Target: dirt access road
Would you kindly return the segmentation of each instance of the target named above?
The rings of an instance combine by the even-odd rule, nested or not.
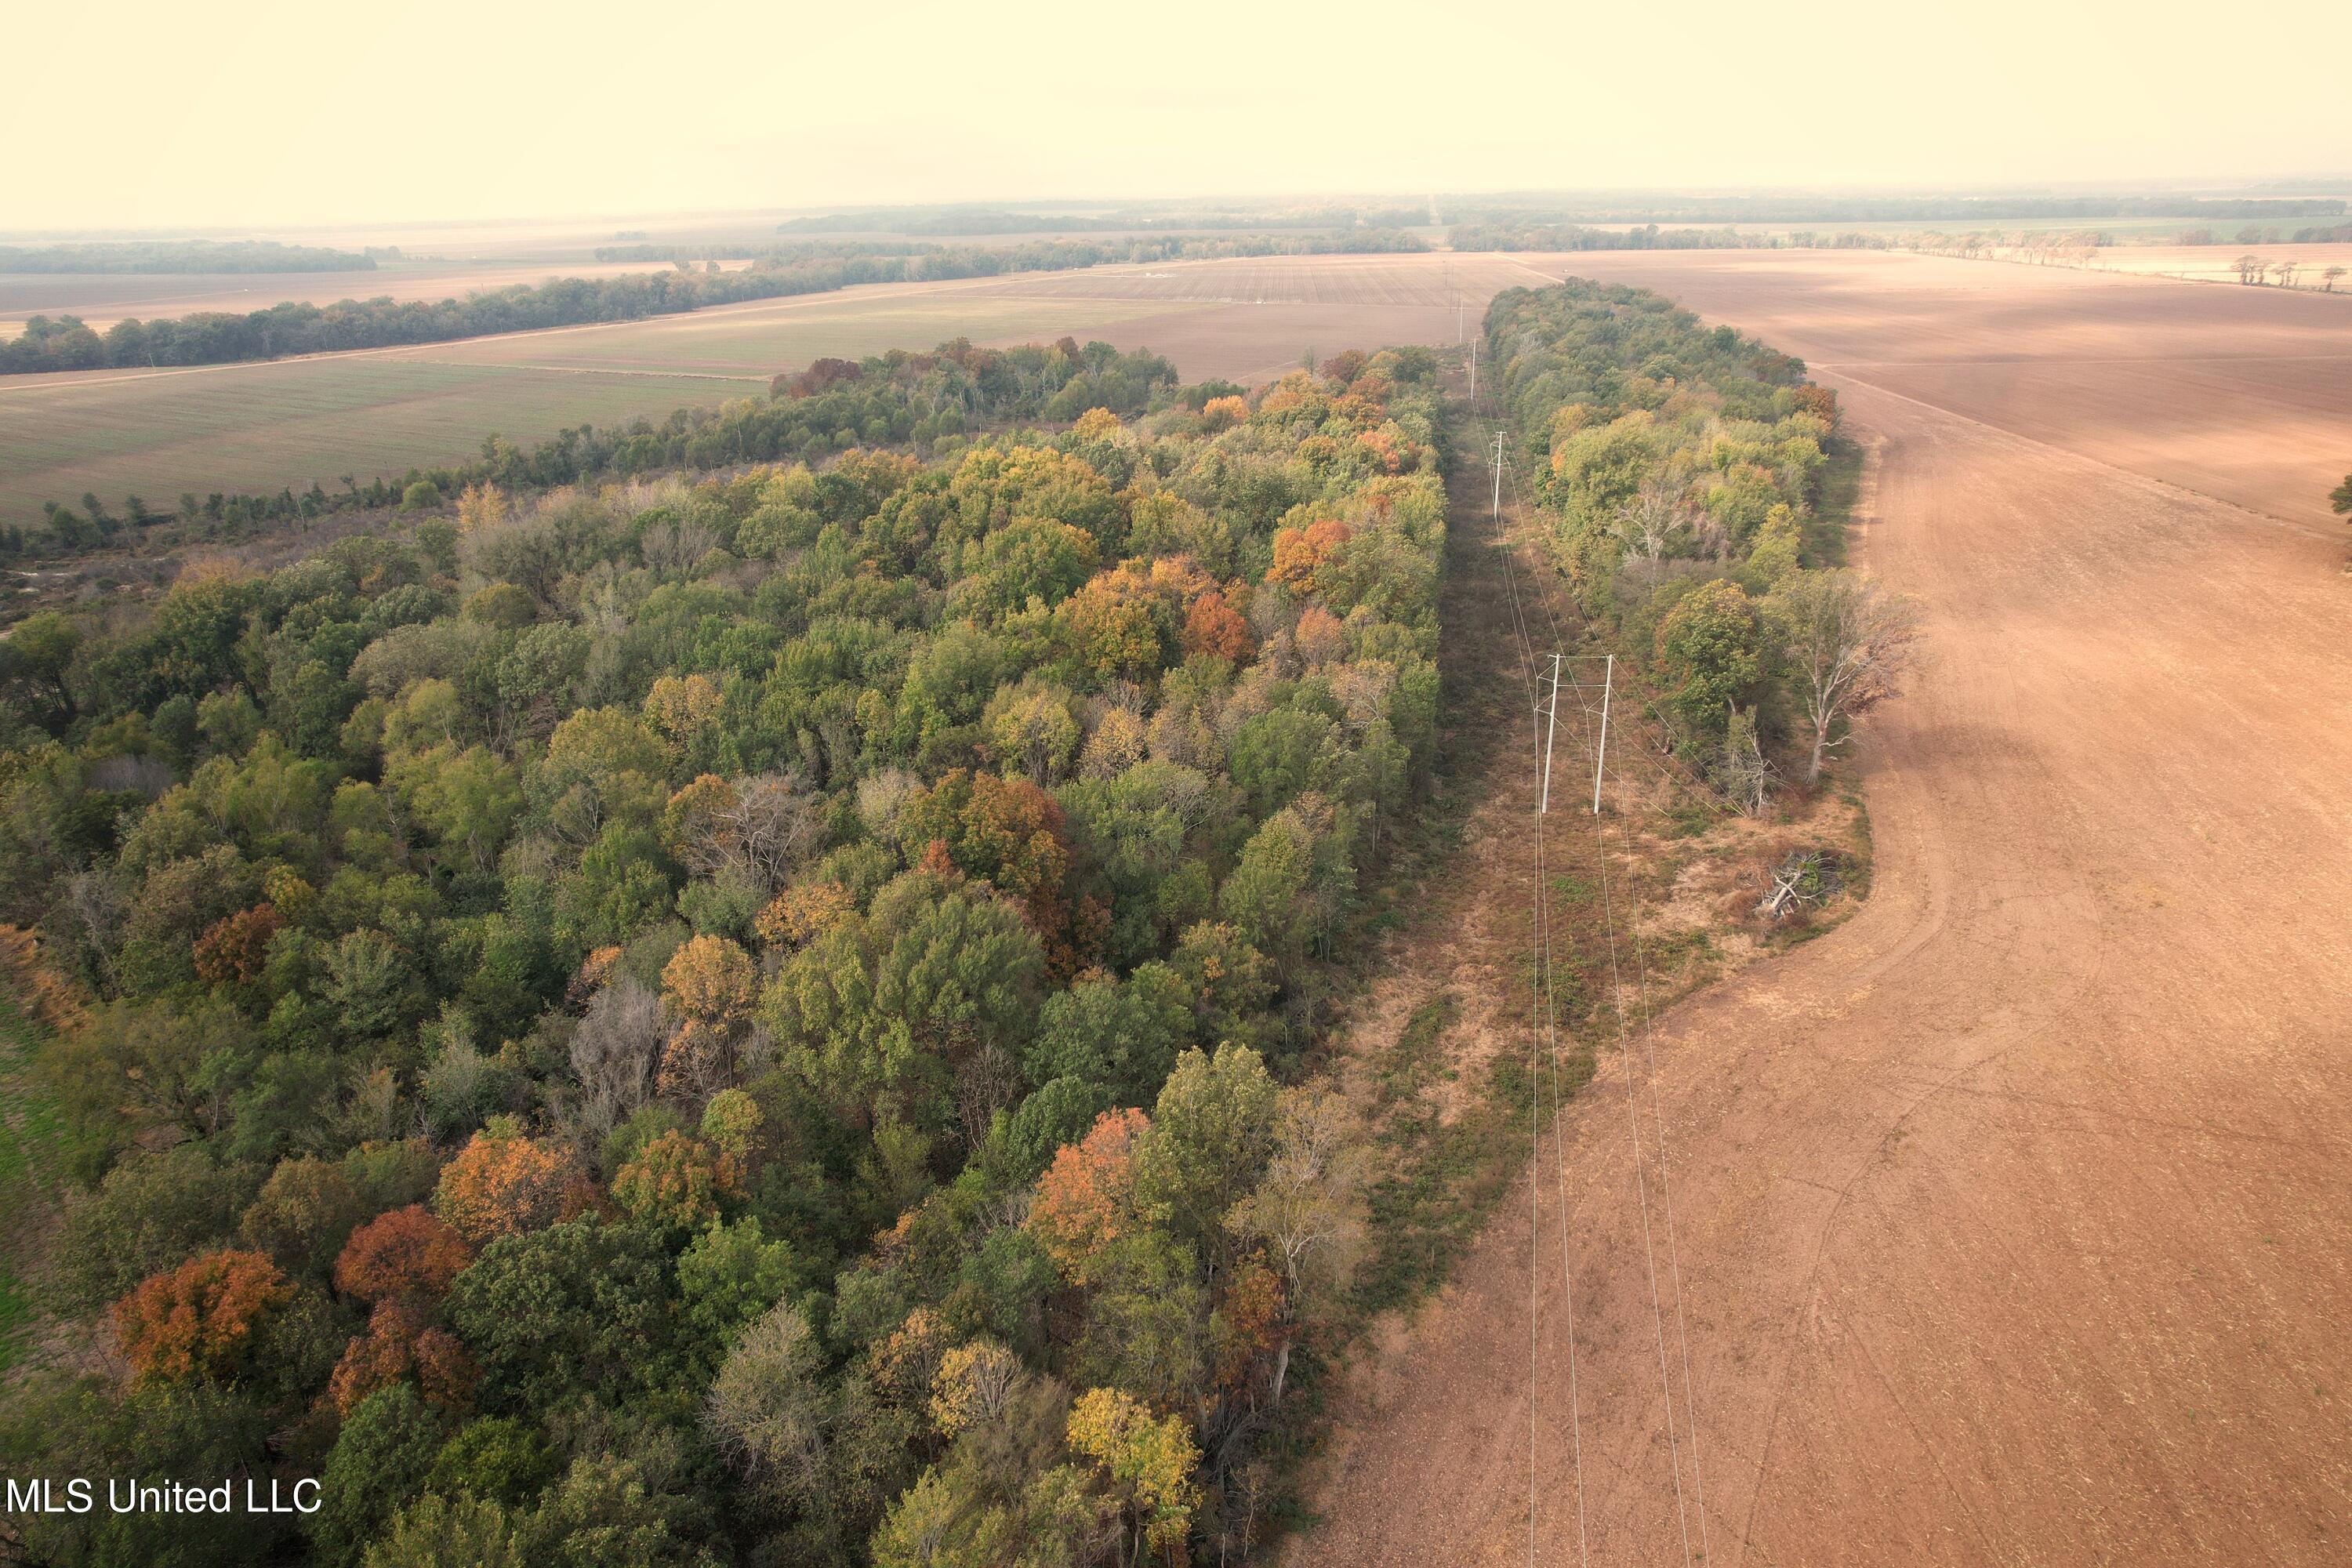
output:
[[[1501,1215],[1385,1376],[1360,1377],[1315,1499],[1325,1522],[1290,1553],[1293,1563],[2326,1563],[2352,1559],[2352,583],[2339,574],[2345,542],[2305,476],[2352,458],[2352,314],[2340,301],[1910,257],[1578,257],[1577,271],[1651,285],[1814,362],[1875,450],[1875,486],[1858,559],[1926,605],[1931,668],[1874,722],[1864,766],[1879,858],[1874,899],[1848,925],[1689,1001],[1657,1020],[1654,1079],[1603,1041],[1601,1077],[1569,1110],[1565,1164]],[[2263,378],[2252,358],[2324,363],[2306,417],[2281,430],[2270,398],[2213,393]],[[2132,423],[2148,407],[2187,439],[2152,459]],[[1567,1301],[1574,1301],[1579,1423],[1570,1423]]]

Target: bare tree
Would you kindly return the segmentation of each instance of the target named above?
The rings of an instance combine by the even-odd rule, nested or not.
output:
[[[1649,585],[1656,586],[1662,562],[1690,521],[1679,489],[1654,479],[1643,483],[1636,496],[1619,509],[1614,531],[1625,547],[1627,558],[1644,561]]]
[[[1735,702],[1730,709],[1722,773],[1727,792],[1746,816],[1759,816],[1767,804],[1773,772],[1759,745],[1755,708],[1741,710]]]
[[[1345,1280],[1359,1254],[1365,1221],[1366,1160],[1362,1125],[1345,1095],[1328,1087],[1301,1086],[1283,1092],[1278,1109],[1275,1152],[1257,1187],[1234,1205],[1225,1224],[1236,1235],[1265,1245],[1285,1273],[1287,1322],[1275,1373],[1273,1400],[1280,1402],[1303,1288]]]
[[[579,1116],[583,1127],[601,1135],[643,1104],[649,1096],[667,1033],[657,994],[625,975],[598,993],[586,1009],[570,1041],[570,1060],[584,1094]]]
[[[793,773],[763,774],[738,781],[732,810],[722,807],[721,816],[732,844],[735,859],[772,891],[823,847],[825,826],[824,804]]]
[[[683,571],[692,567],[718,544],[717,535],[704,524],[689,521],[657,523],[646,529],[640,545],[646,564],[656,571]]]
[[[2264,263],[2259,256],[2250,253],[2239,256],[2233,264],[2242,284],[2252,285],[2259,282],[2264,272]]]
[[[2281,287],[2293,287],[2299,267],[2298,262],[2289,259],[2272,264],[2269,270]]]
[[[825,1389],[823,1351],[798,1308],[782,1303],[741,1331],[706,1398],[703,1425],[720,1454],[763,1490],[783,1502],[799,1503],[812,1498],[823,1482],[831,1404]]]
[[[2347,268],[2341,265],[2330,265],[2322,271],[2323,291],[2333,293],[2336,281],[2346,274]]]
[[[1916,607],[1852,571],[1790,574],[1766,601],[1785,652],[1786,666],[1800,706],[1814,730],[1806,784],[1817,783],[1827,752],[1844,742],[1831,732],[1895,690],[1897,680],[1911,666],[1919,626]]]

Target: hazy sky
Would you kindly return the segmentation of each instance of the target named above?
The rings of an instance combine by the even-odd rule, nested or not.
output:
[[[5,29],[16,60],[0,111],[10,170],[0,184],[0,227],[309,224],[965,199],[1672,185],[1937,184],[2278,177],[2352,170],[2344,69],[2352,54],[2352,9],[2337,1],[2225,7],[2047,0],[1908,0],[1510,5],[1175,4],[690,4],[419,0],[377,6],[255,0],[81,5],[24,0]]]

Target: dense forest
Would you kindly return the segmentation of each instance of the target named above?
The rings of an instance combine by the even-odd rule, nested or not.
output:
[[[1294,1357],[1347,1279],[1364,1201],[1350,1112],[1301,1068],[1357,893],[1424,785],[1436,728],[1435,592],[1444,527],[1433,361],[1422,350],[1345,355],[1259,390],[1171,387],[1161,363],[1095,346],[833,363],[682,440],[697,476],[530,486],[582,460],[502,454],[405,537],[352,536],[268,575],[193,571],[148,611],[36,616],[0,644],[0,956],[52,1029],[36,1062],[75,1181],[41,1290],[72,1353],[14,1392],[0,1433],[10,1475],[320,1478],[315,1516],[28,1515],[17,1526],[34,1560],[90,1563],[1046,1564],[1235,1560],[1263,1529]],[[1054,433],[956,434],[985,405],[1067,425]]]
[[[1695,314],[1648,290],[1572,279],[1553,289],[1506,290],[1492,301],[1485,324],[1498,398],[1530,466],[1556,559],[1582,610],[1652,666],[1663,695],[1659,707],[1687,755],[1731,800],[1760,810],[1775,776],[1775,744],[1793,742],[1792,762],[1813,784],[1853,717],[1892,690],[1915,634],[1910,608],[1852,573],[1832,569],[1843,546],[1813,530],[1833,466],[1838,415],[1834,393],[1806,381],[1803,363],[1725,326],[1706,328]]]
[[[372,270],[378,265],[373,254],[256,240],[221,242],[194,240],[91,242],[19,247],[0,245],[0,273],[51,273],[120,274],[310,272]]]
[[[1013,247],[795,247],[760,256],[748,268],[721,269],[714,259],[698,272],[678,258],[675,270],[604,279],[555,278],[535,286],[520,284],[437,301],[403,300],[388,296],[331,303],[285,302],[247,313],[200,312],[175,319],[118,321],[101,334],[74,315],[32,315],[20,337],[0,343],[0,374],[247,362],[297,354],[446,342],[491,334],[682,313],[709,306],[836,290],[859,284],[950,279],[1194,257],[1424,250],[1429,247],[1416,236],[1384,230],[1361,230],[1322,237],[1097,243],[1082,241],[1034,241]],[[623,256],[643,247],[614,247]]]

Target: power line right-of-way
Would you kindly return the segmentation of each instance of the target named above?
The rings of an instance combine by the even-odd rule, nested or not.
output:
[[[1693,1561],[1693,1544],[1682,1473],[1683,1447],[1690,1447],[1692,1497],[1700,1513],[1697,1554],[1703,1560],[1708,1549],[1683,1284],[1675,1227],[1663,1107],[1657,1089],[1646,955],[1639,930],[1639,897],[1628,872],[1626,926],[1638,974],[1643,1066],[1649,1083],[1661,1212],[1665,1226],[1684,1392],[1682,1420],[1677,1420],[1637,1094],[1632,1026],[1627,1019],[1616,894],[1600,807],[1606,772],[1608,705],[1619,674],[1612,656],[1565,652],[1560,621],[1540,583],[1528,585],[1554,638],[1549,701],[1540,700],[1538,658],[1501,508],[1507,436],[1480,417],[1475,397],[1469,407],[1493,463],[1489,526],[1506,576],[1507,604],[1531,720],[1539,785],[1534,850],[1535,1005],[1544,1015],[1530,1037],[1530,1192],[1528,1552],[1531,1565],[1540,1560],[1537,1502],[1538,1388],[1541,1381],[1538,1241],[1543,1067],[1549,1061],[1570,1410],[1570,1444],[1578,1507],[1578,1561],[1589,1562],[1590,1543],[1583,1471],[1567,1180],[1566,1106],[1559,1073],[1552,905],[1545,868],[1545,837],[1562,665],[1571,660],[1601,662],[1603,707],[1596,716],[1581,679],[1569,682],[1594,755],[1594,844],[1609,959],[1612,1009],[1626,1085],[1628,1126],[1673,1486],[1684,1562]],[[1526,509],[1517,470],[1510,473],[1515,508]],[[1630,816],[1623,823],[1629,868],[1633,847]]]

